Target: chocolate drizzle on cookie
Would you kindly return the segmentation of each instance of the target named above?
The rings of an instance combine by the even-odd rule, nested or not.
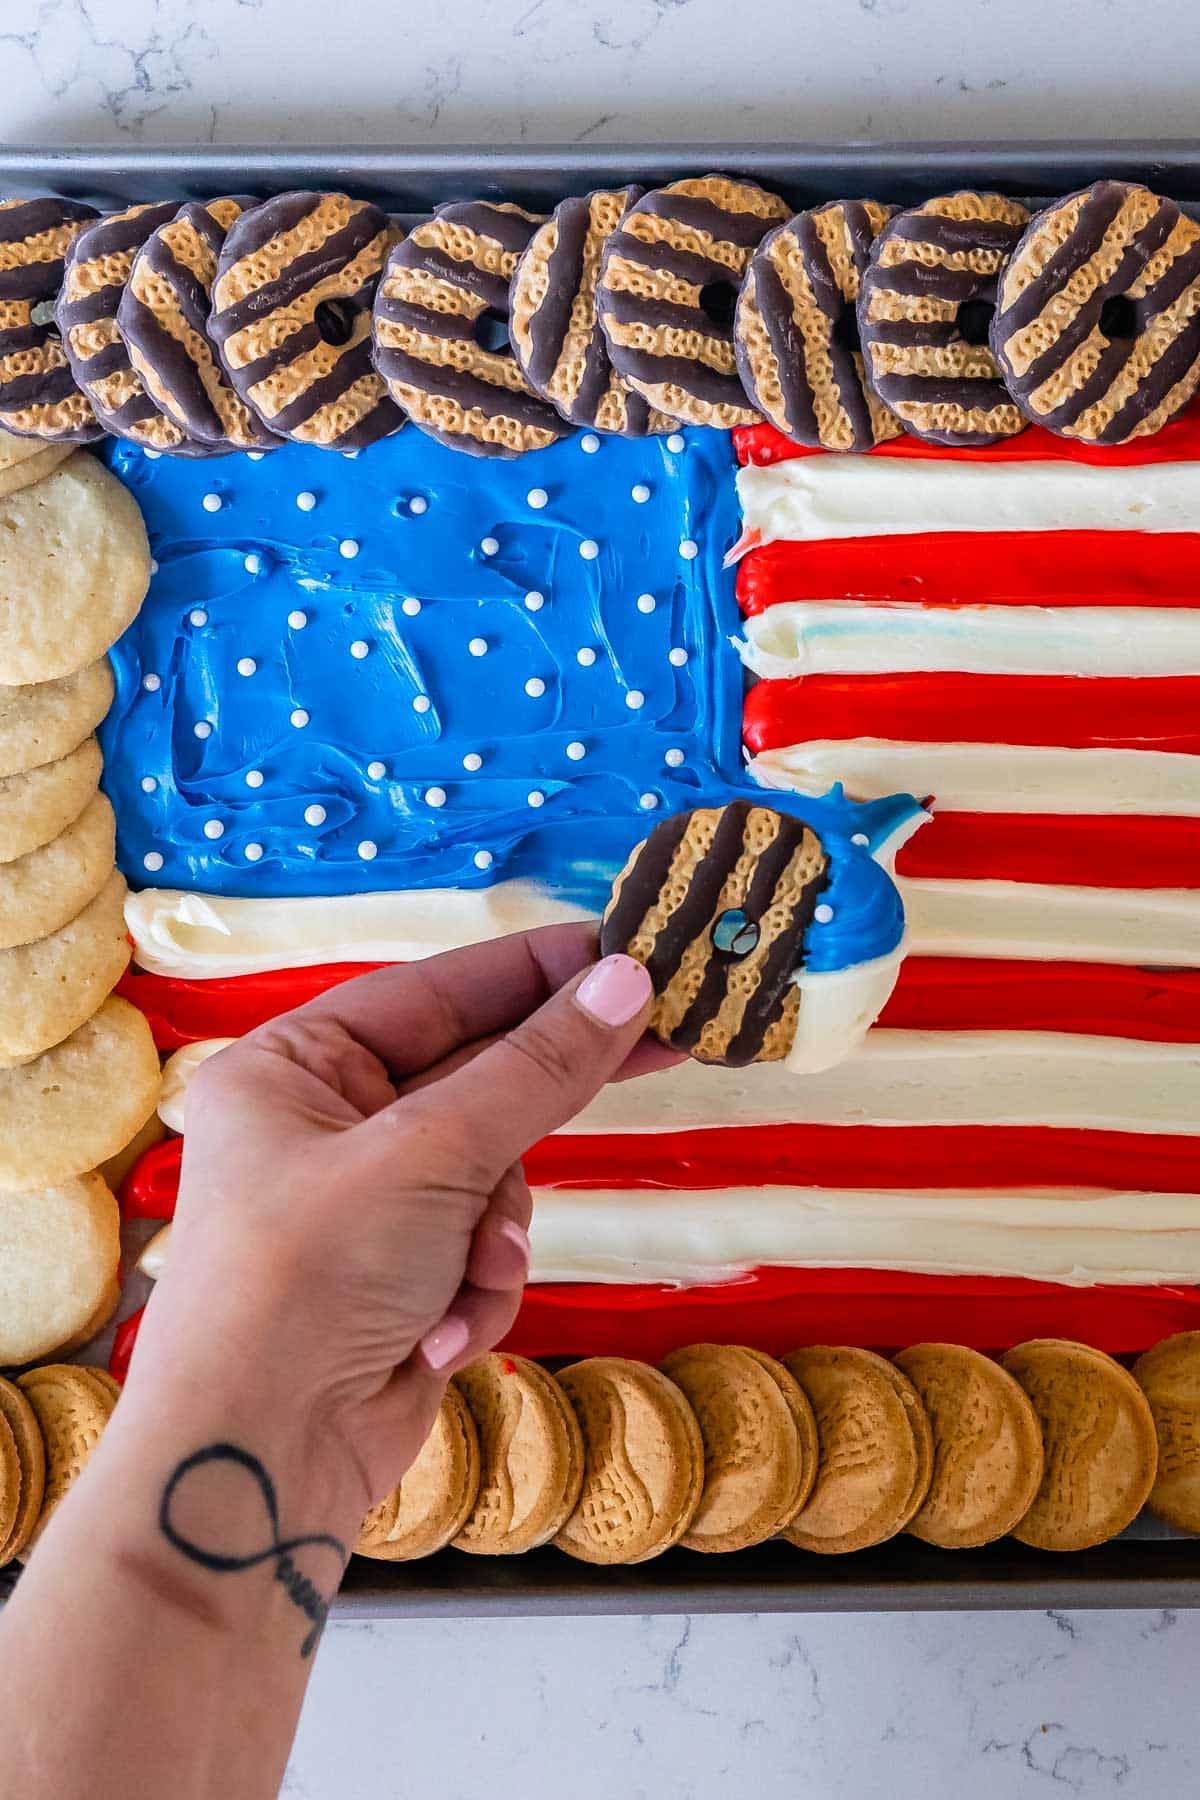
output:
[[[102,436],[102,429],[72,373],[52,312],[62,282],[67,251],[81,230],[98,216],[91,206],[53,198],[0,202],[0,425],[17,434],[53,440],[86,443]]]
[[[273,433],[301,442],[342,451],[360,449],[400,428],[403,418],[371,363],[371,307],[381,268],[399,232],[379,208],[341,193],[293,191],[243,213],[229,229],[219,255],[209,329],[234,389]]]
[[[1035,218],[1015,250],[1002,279],[990,341],[1011,392],[1028,418],[1063,436],[1114,446],[1157,431],[1187,405],[1200,383],[1200,227],[1171,202],[1138,185],[1103,180],[1056,203]]]
[[[643,196],[626,214],[606,244],[601,265],[598,306],[614,369],[653,407],[680,422],[725,428],[757,422],[736,367],[733,319],[737,292],[751,255],[769,228],[787,218],[786,202],[753,184],[714,175],[682,180]]]
[[[496,320],[509,322],[509,283],[541,217],[514,205],[480,201],[444,204],[393,250],[379,287],[374,314],[374,360],[395,401],[406,408],[416,425],[440,441],[477,455],[510,457],[544,447],[567,434],[570,425],[531,384],[507,339],[497,345],[489,328]]]
[[[835,201],[802,213],[767,234],[751,259],[738,300],[734,336],[738,367],[748,395],[775,427],[799,443],[835,451],[863,451],[902,432],[901,424],[866,386],[855,315],[862,276],[869,263],[872,242],[895,209],[870,201]]]
[[[600,931],[603,954],[622,951],[645,963],[657,995],[650,1026],[667,1043],[702,1060],[734,1066],[785,1057],[795,1035],[800,994],[791,978],[803,961],[803,940],[828,875],[828,859],[814,831],[797,818],[742,800],[720,808],[700,809],[665,820],[636,848],[618,879]],[[738,919],[732,936],[721,928],[731,913]]]
[[[931,442],[966,446],[987,444],[1022,431],[1027,422],[1001,380],[999,368],[987,342],[987,329],[1001,271],[1030,215],[1021,204],[1004,196],[966,191],[939,197],[894,217],[878,235],[861,286],[858,315],[866,381],[912,435]]]

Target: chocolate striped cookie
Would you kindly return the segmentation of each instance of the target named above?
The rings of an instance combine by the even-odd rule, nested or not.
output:
[[[86,225],[74,239],[66,255],[64,276],[54,315],[75,381],[87,396],[101,425],[114,434],[161,453],[210,455],[212,447],[192,440],[158,409],[131,362],[117,325],[118,305],[136,254],[153,231],[170,220],[178,209],[177,200],[158,204],[132,206]]]
[[[568,433],[569,425],[527,379],[509,337],[509,290],[514,271],[541,219],[514,204],[458,201],[440,207],[391,252],[374,307],[375,362],[397,404],[403,405],[418,426],[439,441],[474,454],[509,458],[545,447]]]
[[[203,203],[188,202],[172,219],[152,232],[136,255],[118,305],[117,323],[133,366],[158,409],[189,437],[228,450],[261,450],[277,446],[281,440],[268,430],[231,386],[206,329],[219,252],[232,222],[258,202],[240,196]]]
[[[865,384],[856,310],[862,275],[868,265],[872,242],[896,209],[871,201],[834,201],[802,213],[768,233],[752,257],[738,299],[733,330],[737,363],[748,396],[774,426],[797,442],[834,451],[863,451],[902,432],[902,425]]]
[[[229,228],[219,255],[208,329],[235,390],[273,433],[305,443],[343,451],[361,448],[399,429],[404,420],[371,362],[371,307],[379,274],[399,231],[379,208],[341,194],[293,190],[243,213]]]
[[[681,422],[725,428],[757,422],[736,367],[732,325],[737,295],[749,258],[769,228],[789,217],[786,202],[752,183],[717,175],[680,180],[643,196],[625,215],[608,241],[602,257],[598,300],[601,322],[615,370],[656,409]]]
[[[633,852],[617,880],[601,926],[601,953],[625,952],[643,962],[652,977],[656,998],[649,1025],[665,1043],[702,1061],[734,1066],[785,1057],[796,1033],[800,992],[791,979],[803,961],[804,936],[827,878],[827,857],[816,834],[798,818],[741,799],[719,808],[702,808],[664,820]]]
[[[1009,390],[1028,418],[1061,435],[1099,444],[1119,444],[1157,431],[1186,405],[1200,384],[1200,227],[1172,202],[1138,185],[1103,180],[1056,203],[1033,219],[1003,273],[990,342]]]
[[[963,191],[935,198],[894,217],[879,234],[861,284],[858,319],[866,380],[880,400],[898,416],[908,433],[927,441],[955,445],[983,445],[1021,432],[1027,422],[1003,383],[987,339],[1000,273],[1030,215],[1018,202],[996,194]]]
[[[75,381],[54,320],[54,304],[62,284],[66,252],[83,227],[98,216],[92,207],[54,198],[0,201],[0,426],[20,435],[82,443],[103,435],[90,403]]]
[[[671,430],[672,421],[659,414],[614,371],[596,310],[596,286],[603,243],[643,191],[636,186],[568,198],[534,233],[517,266],[510,292],[510,336],[517,359],[532,387],[552,403],[564,418],[576,425],[630,437]]]

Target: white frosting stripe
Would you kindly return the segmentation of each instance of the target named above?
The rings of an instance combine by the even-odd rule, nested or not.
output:
[[[813,796],[827,792],[832,782],[840,779],[854,800],[879,798],[898,791],[935,796],[939,809],[958,812],[1200,817],[1200,757],[1175,752],[976,743],[924,743],[868,738],[814,740],[760,753],[750,761],[750,774],[765,787]]]
[[[915,462],[884,458],[816,456],[786,461],[769,467],[742,467],[736,479],[746,535],[762,542],[955,532],[1103,531],[1194,532],[1200,519],[1200,462],[1164,463],[1143,467],[1075,465],[1065,462],[975,463],[952,459]]]
[[[782,601],[745,621],[745,640],[736,645],[748,669],[767,679],[820,674],[854,674],[962,672],[996,676],[1158,677],[1200,674],[1200,610],[1167,607],[970,605],[954,607],[927,607],[899,602],[888,604],[836,601]]]
[[[909,945],[916,954],[1046,961],[1064,960],[1158,967],[1200,967],[1200,889],[1116,889],[987,880],[901,878],[898,883],[905,901]]]

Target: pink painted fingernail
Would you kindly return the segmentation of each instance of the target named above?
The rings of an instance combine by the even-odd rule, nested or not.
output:
[[[624,954],[614,954],[605,958],[592,969],[576,991],[575,998],[582,1009],[602,1024],[614,1028],[628,1024],[652,999],[653,989],[650,977],[642,963]]]
[[[470,1336],[468,1325],[461,1318],[447,1317],[421,1339],[419,1348],[429,1367],[435,1372],[441,1370],[457,1358],[467,1346]]]
[[[529,1266],[531,1255],[531,1243],[528,1233],[514,1221],[505,1219],[495,1227],[496,1235],[509,1244],[517,1253],[525,1269]]]

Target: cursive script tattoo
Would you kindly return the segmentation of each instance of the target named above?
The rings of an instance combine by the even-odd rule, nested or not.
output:
[[[336,1536],[318,1533],[288,1539],[280,1537],[278,1505],[273,1482],[260,1460],[235,1444],[218,1442],[199,1450],[178,1464],[165,1486],[159,1510],[159,1527],[171,1545],[199,1566],[216,1573],[236,1573],[273,1561],[275,1577],[290,1600],[312,1624],[300,1647],[301,1658],[308,1658],[318,1643],[331,1603],[300,1570],[293,1559],[297,1551],[309,1547],[330,1549],[344,1566],[348,1556],[347,1546]],[[178,1528],[172,1516],[182,1487],[195,1472],[221,1462],[243,1471],[255,1482],[262,1497],[271,1538],[261,1550],[246,1554],[224,1554],[194,1541]]]

